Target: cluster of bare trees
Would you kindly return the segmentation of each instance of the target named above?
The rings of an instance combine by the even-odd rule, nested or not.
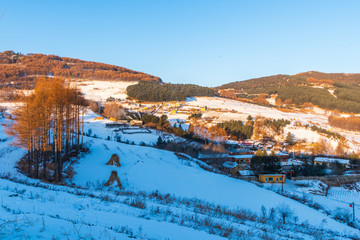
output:
[[[22,105],[14,112],[15,120],[12,126],[7,131],[18,139],[17,144],[27,149],[27,155],[23,165],[24,169],[30,177],[54,180],[58,182],[62,180],[63,168],[63,162],[67,160],[72,152],[78,153],[81,147],[83,141],[81,132],[83,133],[81,116],[85,109],[86,102],[82,95],[76,88],[71,86],[62,79],[49,79],[43,78],[38,80],[33,94],[25,97]]]
[[[216,126],[207,127],[201,124],[192,124],[191,126],[190,124],[189,132],[190,132],[204,139],[206,144],[209,141],[221,143],[219,142],[223,142],[228,139],[228,136],[226,130],[223,128]]]
[[[126,119],[125,116],[126,113],[124,108],[123,108],[119,105],[113,102],[114,103],[106,103],[104,108],[104,112],[103,113],[106,118],[113,118],[117,120]]]
[[[81,60],[77,59],[56,56],[54,55],[32,54],[24,55],[10,51],[3,52],[0,52],[0,83],[4,78],[8,82],[12,81],[17,83],[20,82],[24,82],[32,81],[37,76],[45,76],[51,73],[57,77],[80,79],[90,79],[113,80],[136,81],[161,81],[160,78],[144,73],[117,66],[106,64]]]
[[[355,116],[343,117],[339,117],[332,115],[333,116],[329,116],[328,120],[330,125],[336,127],[352,131],[360,131],[360,117]]]
[[[306,79],[306,83],[308,83],[318,85],[328,85],[332,86],[334,85],[334,81],[329,79],[319,79],[312,77]]]

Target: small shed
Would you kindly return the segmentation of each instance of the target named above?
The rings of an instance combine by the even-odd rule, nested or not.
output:
[[[135,126],[141,126],[143,123],[143,121],[139,120],[131,120],[130,123],[130,125]]]
[[[259,182],[264,183],[285,183],[285,175],[283,174],[259,174]]]

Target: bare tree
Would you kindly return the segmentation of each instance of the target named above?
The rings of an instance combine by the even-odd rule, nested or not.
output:
[[[290,205],[284,204],[282,204],[277,207],[277,211],[279,214],[283,222],[283,224],[286,224],[286,218],[287,218],[293,215],[293,212],[289,206]]]

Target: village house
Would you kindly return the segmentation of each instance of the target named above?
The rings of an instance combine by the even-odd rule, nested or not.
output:
[[[283,174],[259,174],[259,182],[264,183],[285,183],[285,175]]]
[[[235,162],[241,164],[239,163],[244,163],[248,165],[250,164],[251,160],[254,155],[252,154],[242,154],[238,155],[233,155],[234,160]]]
[[[228,162],[223,163],[219,169],[225,172],[234,176],[249,176],[254,175],[253,173],[247,165],[241,164],[237,164],[236,162],[232,162],[228,161]]]
[[[230,161],[226,161],[228,162],[224,162],[220,167],[220,169],[224,172],[229,174],[236,175],[239,170],[240,165],[237,164],[237,163]]]
[[[287,162],[287,161],[289,158],[289,154],[285,152],[278,151],[274,151],[275,154],[278,159],[282,162]],[[272,151],[271,150],[267,150],[267,154],[270,155]]]

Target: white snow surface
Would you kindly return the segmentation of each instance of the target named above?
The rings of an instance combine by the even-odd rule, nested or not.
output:
[[[49,239],[56,237],[60,239],[76,239],[89,237],[89,232],[94,239],[126,239],[130,235],[113,230],[122,227],[127,227],[134,230],[139,238],[144,234],[147,238],[158,239],[224,239],[219,236],[200,230],[165,221],[161,221],[152,215],[146,214],[144,218],[144,210],[132,207],[123,203],[126,197],[122,196],[112,196],[112,189],[95,190],[109,179],[111,171],[116,171],[125,189],[134,192],[142,191],[147,193],[151,193],[157,190],[162,194],[170,194],[177,197],[195,198],[234,209],[247,209],[260,215],[262,205],[268,209],[288,205],[300,222],[307,222],[313,226],[356,236],[360,236],[360,231],[335,220],[323,213],[284,196],[246,181],[207,171],[199,166],[196,159],[185,160],[179,158],[172,152],[145,146],[138,146],[104,140],[111,133],[103,126],[110,120],[93,120],[98,115],[88,112],[85,117],[85,133],[90,128],[99,137],[104,138],[83,137],[90,150],[74,167],[76,174],[72,182],[78,186],[84,187],[84,192],[97,196],[104,194],[110,194],[116,201],[103,201],[99,198],[80,195],[72,188],[41,183],[37,180],[30,179],[18,172],[15,167],[18,160],[24,155],[25,151],[13,145],[14,140],[5,134],[5,120],[0,118],[0,139],[6,139],[0,142],[0,176],[10,175],[14,179],[26,181],[20,184],[0,177],[0,197],[2,201],[0,209],[0,239],[34,239],[38,238]],[[330,189],[328,197],[314,195],[313,199],[323,205],[329,210],[344,209],[348,208],[347,198],[351,197],[357,204],[360,193],[338,188]],[[137,143],[145,142],[152,146],[161,133],[153,132],[149,134],[124,134],[123,138]],[[105,164],[115,152],[120,158],[121,167],[109,166]],[[295,186],[291,181],[285,184],[286,189],[293,192],[310,194]],[[247,231],[253,231],[260,227],[246,223],[237,227]],[[170,207],[146,200],[147,206],[157,206],[163,209]],[[173,211],[194,213],[183,206]],[[48,186],[44,187],[26,186],[30,183]],[[293,236],[302,239],[315,239],[309,236]],[[227,221],[224,219],[216,219],[216,221]],[[274,187],[282,187],[275,183]]]
[[[325,218],[326,220],[325,228],[330,229],[336,229],[341,232],[348,231],[353,233],[360,234],[359,231],[338,222],[321,213],[298,202],[275,193],[245,181],[206,171],[193,162],[179,159],[174,153],[149,147],[136,146],[108,141],[100,140],[90,140],[91,153],[84,157],[74,169],[77,173],[74,179],[75,183],[82,186],[96,185],[102,183],[108,180],[110,173],[114,170],[118,172],[119,177],[125,188],[135,191],[144,191],[150,193],[157,190],[161,193],[169,193],[177,196],[202,199],[213,203],[227,206],[232,209],[243,208],[260,213],[261,206],[265,206],[267,209],[281,205],[289,205],[294,212],[294,215],[298,216],[300,221],[308,221],[311,225],[318,226],[322,225]],[[122,166],[120,168],[105,165],[114,152],[119,155]]]
[[[126,92],[126,88],[131,85],[133,85],[137,83],[136,81],[103,81],[97,80],[89,81],[91,80],[88,80],[84,81],[77,81],[73,83],[84,93],[86,98],[91,100],[100,101],[105,101],[108,97],[112,97],[124,100],[127,96]]]

